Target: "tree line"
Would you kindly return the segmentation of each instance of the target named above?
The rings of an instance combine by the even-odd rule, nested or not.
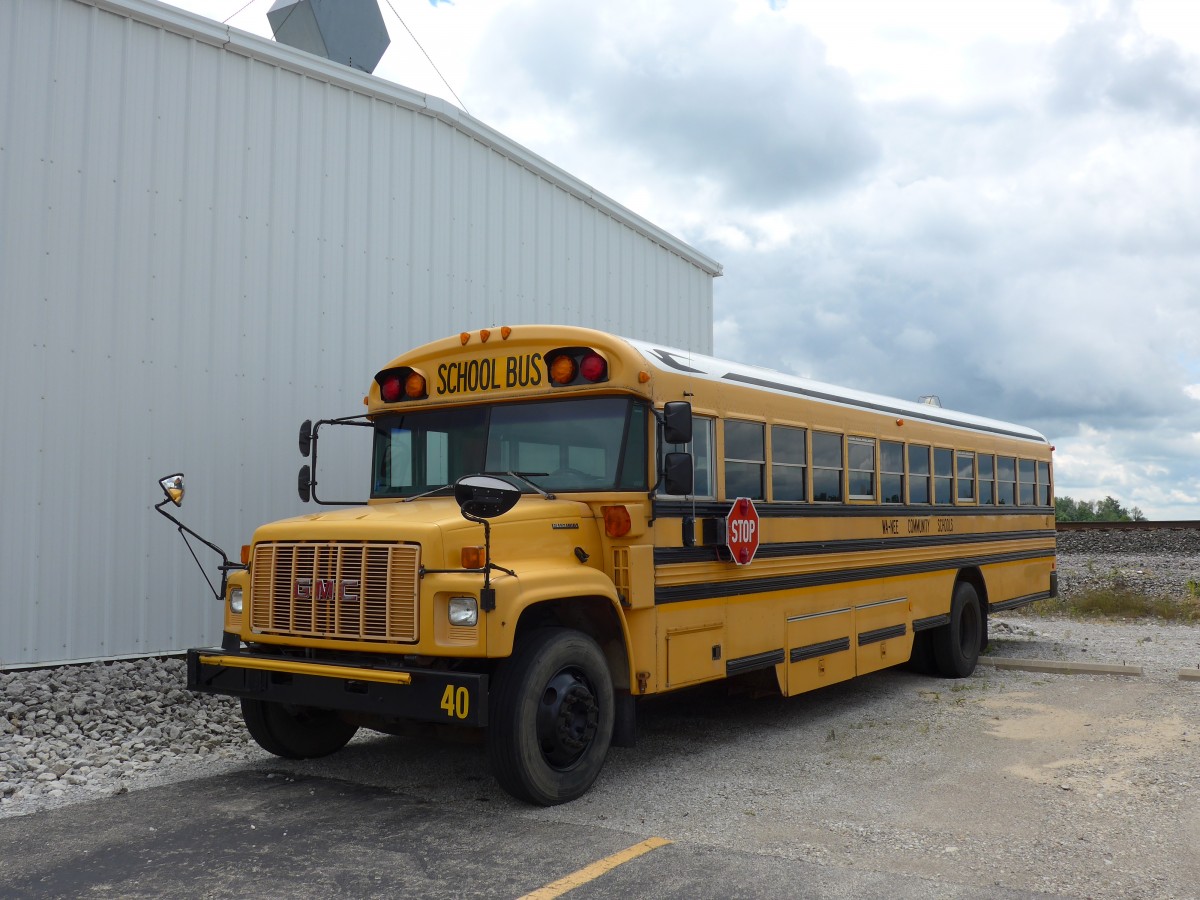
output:
[[[1055,498],[1055,512],[1057,521],[1067,522],[1146,521],[1146,517],[1137,506],[1128,509],[1112,496],[1106,496],[1103,500],[1097,501],[1076,500],[1067,496]]]

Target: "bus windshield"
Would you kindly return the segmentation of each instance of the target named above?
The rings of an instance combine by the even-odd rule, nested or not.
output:
[[[594,397],[426,410],[380,417],[375,424],[372,485],[372,498],[412,497],[452,483],[466,474],[516,472],[546,491],[560,492],[581,491],[647,490],[647,404],[625,397]]]

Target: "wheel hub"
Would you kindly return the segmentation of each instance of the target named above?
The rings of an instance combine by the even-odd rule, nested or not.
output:
[[[577,673],[565,670],[556,674],[548,683],[543,693],[537,716],[537,727],[539,744],[546,761],[556,768],[565,768],[576,762],[592,743],[598,728],[600,711],[592,687]]]

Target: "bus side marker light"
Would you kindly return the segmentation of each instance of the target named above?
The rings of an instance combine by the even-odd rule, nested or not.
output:
[[[251,557],[251,545],[241,545],[241,552],[240,557],[242,565],[248,565]]]
[[[484,562],[484,548],[481,546],[464,546],[461,552],[461,566],[465,569],[479,569],[483,568]]]
[[[651,378],[650,373],[646,371],[640,371],[638,377],[639,383],[645,384],[649,382]]]
[[[631,515],[625,506],[602,506],[602,512],[604,519],[606,535],[611,538],[623,537],[631,531]]]
[[[905,421],[901,418],[896,420],[896,425],[899,426],[903,426]]]

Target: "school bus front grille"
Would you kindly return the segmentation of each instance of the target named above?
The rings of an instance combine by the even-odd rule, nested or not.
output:
[[[281,542],[260,544],[255,547],[249,608],[251,626],[254,633],[350,640],[410,643],[418,640],[419,544],[382,544]]]

